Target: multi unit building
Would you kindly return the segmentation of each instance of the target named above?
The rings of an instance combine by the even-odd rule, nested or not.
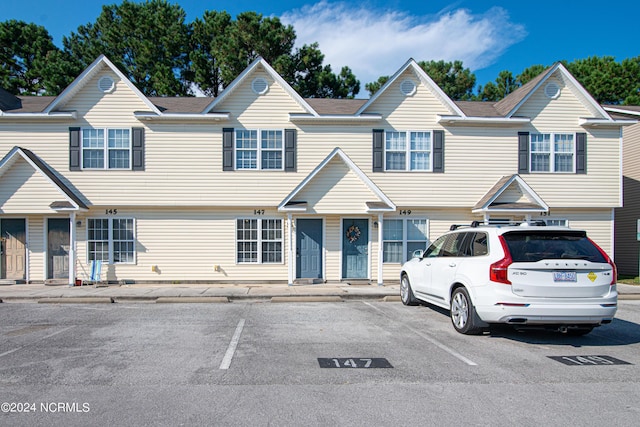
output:
[[[91,266],[101,261],[103,280],[114,282],[281,282],[290,284],[345,281],[379,284],[398,280],[401,263],[455,223],[477,221],[537,220],[585,229],[598,244],[614,257],[614,210],[622,205],[622,127],[636,122],[631,118],[611,117],[559,62],[498,103],[452,101],[412,59],[406,62],[371,99],[303,99],[264,59],[257,59],[216,98],[152,98],[144,96],[106,57],[101,56],[57,97],[22,97],[0,91],[0,227],[2,235],[1,279],[20,282],[71,283],[89,278]]]

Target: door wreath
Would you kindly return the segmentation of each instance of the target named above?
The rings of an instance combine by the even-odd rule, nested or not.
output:
[[[346,233],[346,236],[350,243],[353,243],[359,239],[361,233],[360,229],[357,226],[353,225],[348,228],[348,229]]]

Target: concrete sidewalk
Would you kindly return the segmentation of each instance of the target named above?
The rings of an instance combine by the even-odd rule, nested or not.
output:
[[[380,286],[372,285],[324,284],[289,286],[285,284],[215,284],[142,284],[95,286],[49,286],[38,284],[0,285],[0,302],[6,303],[17,302],[48,303],[107,303],[128,302],[151,303],[220,303],[237,301],[258,300],[274,302],[330,302],[365,299],[387,301],[400,301],[398,284]],[[640,286],[622,284],[618,284],[619,299],[640,299]]]
[[[370,285],[322,284],[289,286],[285,284],[213,284],[141,284],[94,286],[50,286],[39,284],[0,285],[0,302],[8,303],[13,302],[62,303],[85,303],[142,302],[153,303],[176,302],[190,303],[203,302],[229,302],[243,300],[265,300],[273,302],[292,302],[296,301],[311,302],[340,301],[352,299],[399,300],[399,284],[384,286]]]

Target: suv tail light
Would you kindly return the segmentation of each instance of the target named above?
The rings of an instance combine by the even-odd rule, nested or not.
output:
[[[612,268],[612,279],[610,283],[610,287],[616,284],[617,280],[617,268],[615,264],[611,258],[607,255],[605,251],[589,238],[588,239],[598,250],[607,261],[608,263]]]
[[[513,263],[512,258],[505,241],[503,237],[499,235],[499,239],[503,249],[505,255],[502,259],[490,265],[490,280],[496,282],[505,284],[509,285],[513,284],[508,280],[508,266]]]

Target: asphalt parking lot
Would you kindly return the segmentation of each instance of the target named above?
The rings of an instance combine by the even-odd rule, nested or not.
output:
[[[397,302],[353,301],[334,303],[292,303],[246,302],[223,304],[0,304],[0,424],[5,425],[298,425],[448,425],[452,423],[501,426],[636,425],[639,413],[640,301],[622,301],[616,320],[579,339],[555,333],[525,332],[499,328],[484,336],[465,336],[455,333],[446,314],[427,306],[406,307]]]

